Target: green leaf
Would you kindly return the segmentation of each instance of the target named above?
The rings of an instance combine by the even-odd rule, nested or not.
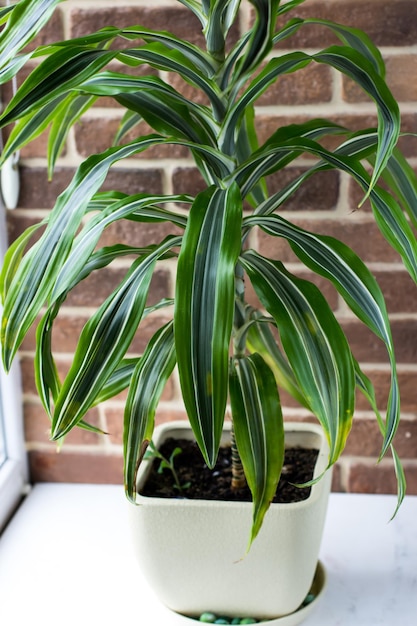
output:
[[[282,264],[264,258],[252,251],[247,251],[241,257],[241,262],[248,274],[259,298],[269,313],[273,316],[280,334],[283,347],[301,390],[312,410],[322,425],[329,441],[330,449],[329,464],[334,463],[342,452],[351,426],[354,407],[355,375],[352,355],[344,334],[326,301],[316,286],[307,281],[296,278],[286,271]]]
[[[181,45],[178,39],[174,49],[172,49],[173,40],[169,41],[166,36],[164,44],[157,42],[149,44],[143,47],[124,50],[120,55],[120,60],[128,63],[134,60],[141,63],[145,62],[151,66],[161,71],[172,71],[183,78],[192,85],[202,90],[207,96],[215,109],[220,113],[223,109],[220,91],[215,81],[209,78],[214,74],[214,69],[207,57],[189,44],[186,48],[184,41]]]
[[[274,374],[277,385],[286,391],[304,407],[311,411],[311,407],[304,396],[299,386],[291,368],[278,346],[270,327],[270,321],[263,320],[259,312],[253,311],[250,318],[254,320],[250,325],[247,335],[247,348],[252,353],[256,352],[260,354]]]
[[[295,71],[307,65],[311,62],[311,57],[301,52],[294,52],[270,60],[265,67],[259,74],[250,84],[238,100],[235,105],[228,109],[227,113],[224,119],[219,137],[219,144],[226,154],[233,154],[235,146],[236,137],[239,131],[241,121],[244,115],[246,108],[254,103],[271,84],[275,81],[278,76]],[[236,81],[236,89],[240,89],[240,82]]]
[[[160,138],[153,136],[141,138],[137,141],[122,147],[112,148],[101,154],[91,156],[82,163],[68,187],[59,197],[49,218],[47,228],[40,239],[23,258],[8,289],[7,296],[4,303],[2,334],[3,356],[6,369],[9,368],[14,355],[26,333],[36,318],[42,306],[49,296],[59,273],[73,244],[75,235],[92,197],[102,185],[109,169],[116,161],[137,153],[156,143],[164,140]]]
[[[48,218],[45,219],[27,228],[15,241],[11,243],[4,256],[2,269],[0,276],[0,292],[3,303],[7,295],[14,276],[17,271],[23,255],[33,235],[44,226],[46,225]]]
[[[95,249],[105,228],[116,221],[134,216],[134,220],[141,221],[154,220],[159,221],[172,219],[177,224],[185,226],[187,218],[153,206],[159,203],[182,201],[184,196],[169,196],[142,194],[130,196],[112,204],[89,220],[74,240],[71,250],[57,278],[51,294],[51,299],[56,299],[72,285],[75,278],[83,269],[86,263]]]
[[[8,62],[5,66],[0,68],[0,85],[1,85],[13,79],[19,71],[31,57],[31,53],[24,55],[17,55]]]
[[[313,55],[317,62],[332,66],[354,80],[376,103],[378,115],[378,136],[379,142],[373,174],[370,183],[366,198],[376,183],[387,163],[398,140],[400,128],[400,114],[398,105],[382,77],[376,72],[373,64],[364,56],[356,50],[343,46],[334,46]]]
[[[39,109],[61,95],[67,95],[69,91],[77,86],[99,71],[117,55],[117,51],[108,51],[71,47],[60,49],[43,61],[40,65],[35,68],[21,86],[6,108],[0,119],[1,125],[4,126],[30,113]]]
[[[376,336],[384,342],[389,357],[391,368],[391,389],[387,411],[383,455],[391,442],[398,426],[400,415],[398,384],[394,348],[388,314],[382,292],[373,275],[357,255],[347,246],[334,238],[313,233],[304,230],[290,223],[279,215],[260,217],[249,217],[244,222],[253,225],[257,225],[270,235],[283,237],[289,242],[294,252],[305,265],[316,273],[330,280],[355,314]]]
[[[135,504],[136,490],[136,479],[137,471],[145,450],[151,439],[154,427],[155,412],[165,385],[174,368],[176,360],[174,343],[173,322],[171,321],[162,328],[158,330],[149,343],[133,374],[130,384],[125,410],[123,439],[125,464],[124,469],[124,478],[126,494],[131,501]]]
[[[120,363],[111,374],[94,400],[94,405],[97,405],[117,395],[126,389],[130,384],[133,373],[139,362],[141,357],[137,357],[131,358],[122,359]]]
[[[50,131],[48,141],[48,178],[51,179],[55,165],[57,159],[62,152],[70,130],[73,126],[81,117],[95,102],[96,98],[84,95],[78,96],[77,93],[70,93],[55,111],[53,117],[53,121]]]
[[[127,110],[124,115],[117,131],[113,144],[115,146],[121,143],[123,139],[134,127],[140,123],[143,119],[141,115],[133,111]]]
[[[61,390],[61,383],[56,365],[53,357],[52,348],[52,336],[53,322],[58,314],[60,301],[48,309],[38,326],[36,333],[36,348],[34,364],[35,372],[35,381],[39,397],[47,413],[52,421],[51,400],[55,403]]]
[[[254,354],[250,356],[232,360],[230,379],[230,394],[233,419],[233,425],[238,451],[243,465],[245,476],[253,497],[253,522],[248,549],[259,532],[265,515],[275,494],[281,473],[285,453],[283,420],[280,401],[273,373],[259,354]]]
[[[371,406],[377,418],[380,429],[384,437],[384,441],[386,438],[386,428],[383,420],[379,412],[374,388],[370,380],[363,372],[356,362],[356,372],[357,386],[367,399]],[[391,443],[390,449],[393,459],[395,472],[397,479],[397,505],[392,517],[395,517],[404,499],[406,491],[406,480],[403,467],[394,446]]]
[[[61,95],[53,99],[38,111],[36,111],[22,117],[13,127],[0,157],[0,167],[14,153],[40,135],[49,125],[53,120],[59,105],[66,96]]]
[[[239,75],[249,74],[255,68],[259,66],[272,47],[272,36],[276,21],[277,10],[280,0],[250,0],[256,11],[256,18],[252,28],[250,38],[248,42],[246,54],[244,56],[239,67]]]
[[[192,428],[207,464],[212,467],[216,460],[223,424],[227,398],[228,358],[234,311],[234,273],[241,243],[242,204],[238,188],[234,185],[226,189],[212,188],[198,195],[191,208],[178,261],[174,319],[175,337],[178,367],[183,397]]]
[[[266,146],[253,155],[249,161],[238,168],[231,178],[236,179],[241,187],[245,179],[253,186],[260,177],[279,169],[282,165],[287,163],[288,158],[294,158],[297,152],[308,152],[322,159],[322,163],[313,165],[311,169],[280,193],[285,193],[284,199],[297,189],[303,181],[314,172],[327,167],[338,169],[347,173],[356,180],[363,190],[369,195],[376,222],[386,240],[401,256],[405,266],[414,280],[417,281],[417,243],[412,228],[395,199],[388,192],[377,186],[371,188],[372,178],[357,159],[345,154],[346,144],[334,152],[327,151],[316,142],[306,137],[300,137],[272,146]],[[250,191],[245,183],[244,192]],[[275,197],[268,202],[276,202]],[[350,142],[349,146],[356,146]]]
[[[135,334],[141,320],[146,302],[150,282],[156,261],[162,255],[173,245],[179,244],[177,240],[169,239],[154,252],[135,261],[124,280],[108,299],[103,303],[86,324],[80,336],[72,365],[62,385],[61,392],[57,399],[52,424],[52,439],[58,439],[71,430],[77,424],[92,405],[113,372],[117,368],[125,354]]]
[[[384,179],[388,184],[391,190],[396,194],[400,201],[403,209],[407,214],[415,228],[417,228],[417,177],[414,170],[400,151],[396,147],[382,175]]]
[[[46,24],[56,7],[63,0],[38,0],[34,3],[33,0],[21,0],[9,9],[4,9],[9,15],[6,25],[1,33],[0,42],[0,68],[14,58],[21,49],[37,35],[42,26]]]

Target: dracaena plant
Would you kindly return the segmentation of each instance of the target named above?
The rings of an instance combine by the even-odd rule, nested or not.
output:
[[[240,0],[177,0],[198,18],[207,45],[201,48],[166,31],[157,31],[137,25],[123,29],[114,24],[78,39],[57,42],[28,53],[24,47],[51,14],[60,0],[22,0],[0,11],[3,28],[0,48],[2,81],[9,80],[29,58],[41,58],[0,116],[2,126],[15,123],[3,153],[3,160],[49,128],[48,159],[50,176],[71,127],[103,95],[126,108],[114,145],[85,159],[47,218],[21,235],[7,252],[1,280],[4,309],[2,336],[4,366],[8,369],[27,331],[37,322],[35,369],[38,392],[51,421],[51,440],[61,440],[73,427],[92,428],[84,419],[89,408],[128,387],[124,424],[125,487],[128,497],[134,502],[136,470],[152,437],[155,413],[164,385],[177,365],[187,415],[207,465],[214,466],[229,402],[237,446],[254,503],[252,539],[256,536],[277,486],[283,461],[284,437],[280,390],[285,389],[318,418],[330,443],[329,467],[336,462],[344,447],[353,420],[355,392],[358,387],[369,400],[381,429],[381,456],[392,451],[401,501],[405,483],[402,468],[392,444],[399,420],[399,391],[390,325],[381,289],[364,263],[344,242],[299,228],[279,214],[288,199],[312,176],[325,170],[339,170],[353,178],[370,201],[377,226],[399,255],[414,281],[417,277],[417,247],[411,224],[417,225],[417,179],[396,146],[400,130],[399,108],[385,82],[382,56],[364,32],[326,20],[291,18],[291,11],[305,0],[250,0],[253,24],[240,40],[227,41],[240,9]],[[264,143],[257,142],[254,108],[263,92],[282,76],[314,63],[327,65],[354,80],[375,103],[378,125],[355,133],[323,118],[277,128]],[[386,415],[379,414],[372,385],[355,360],[347,340],[326,299],[313,283],[296,277],[281,263],[248,248],[248,235],[256,226],[272,237],[285,238],[298,258],[308,269],[332,282],[355,315],[385,344],[391,368],[391,385]],[[195,196],[99,192],[112,165],[163,143],[187,147],[207,186]],[[50,346],[55,319],[70,290],[90,275],[128,254],[132,265],[118,287],[100,306],[83,329],[66,379],[60,381]],[[161,301],[156,307],[173,306],[173,319],[156,332],[139,359],[126,358],[131,343],[149,309],[145,306],[151,277],[160,260],[178,256],[175,299]],[[122,245],[99,247],[103,229],[121,219],[172,223],[174,234],[145,248]],[[303,51],[280,53],[277,45],[312,23],[333,32],[340,43],[310,54]],[[268,194],[268,177],[306,153],[313,157],[307,170],[273,194]],[[179,76],[205,96],[206,105],[188,99],[160,77],[137,71],[143,65]],[[258,311],[245,301],[245,280],[251,283],[261,303]],[[125,143],[142,119],[155,131]],[[32,246],[31,237],[40,229],[42,234]],[[334,149],[324,147],[330,135]]]

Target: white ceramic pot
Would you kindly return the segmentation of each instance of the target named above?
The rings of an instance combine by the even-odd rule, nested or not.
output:
[[[248,554],[246,550],[252,520],[252,504],[247,502],[230,502],[157,498],[138,496],[138,506],[129,505],[129,514],[139,562],[147,579],[161,601],[173,610],[186,615],[198,615],[206,610],[222,615],[251,616],[265,619],[290,614],[299,607],[309,591],[315,573],[331,484],[331,472],[328,471],[320,481],[312,487],[309,498],[301,502],[271,505],[263,525]],[[314,476],[322,474],[327,466],[328,445],[319,425],[306,423],[285,423],[286,445],[320,449]],[[165,423],[155,430],[154,441],[157,447],[169,436],[193,438],[188,422]],[[138,474],[138,490],[143,485],[150,467],[145,461]],[[226,427],[224,438],[228,440],[229,432]]]

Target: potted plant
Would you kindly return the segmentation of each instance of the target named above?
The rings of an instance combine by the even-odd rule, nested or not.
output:
[[[98,98],[108,96],[127,109],[113,146],[84,160],[48,218],[12,242],[0,277],[4,309],[2,329],[3,362],[8,369],[30,327],[37,322],[36,380],[38,391],[51,422],[51,440],[61,440],[73,427],[94,428],[83,420],[89,408],[129,386],[124,423],[125,488],[129,500],[136,502],[138,469],[153,435],[155,411],[165,384],[177,365],[187,417],[207,467],[214,467],[223,436],[225,417],[229,404],[237,450],[253,500],[250,543],[257,537],[275,492],[283,465],[285,436],[279,391],[284,388],[317,418],[329,449],[311,481],[313,498],[343,450],[352,423],[356,388],[362,390],[374,410],[382,434],[381,457],[391,450],[398,479],[399,504],[404,495],[405,477],[392,443],[400,417],[395,355],[383,294],[368,268],[348,246],[333,238],[305,231],[279,215],[281,207],[312,175],[336,168],[352,177],[370,200],[375,220],[384,236],[399,254],[414,281],[417,276],[417,246],[411,224],[417,225],[417,179],[396,145],[400,131],[399,107],[385,83],[383,57],[365,34],[353,28],[324,20],[291,18],[291,10],[305,1],[251,0],[252,26],[238,41],[229,37],[240,10],[241,0],[177,0],[198,18],[207,43],[204,50],[165,31],[156,31],[136,25],[126,29],[112,25],[84,37],[50,44],[27,53],[25,47],[61,0],[22,0],[0,10],[3,27],[0,46],[1,81],[10,80],[30,57],[43,57],[2,112],[1,126],[15,123],[3,152],[2,163],[50,126],[48,157],[51,176],[69,129]],[[324,118],[277,128],[260,146],[257,138],[254,107],[264,91],[283,76],[313,63],[326,64],[355,81],[375,102],[379,127],[353,132]],[[295,276],[280,262],[251,250],[249,234],[256,228],[287,241],[298,258],[309,270],[331,281],[353,312],[385,344],[391,367],[391,388],[386,416],[379,415],[372,384],[353,357],[349,344],[326,299],[313,283]],[[187,147],[206,184],[204,190],[194,196],[99,192],[113,164],[164,143]],[[68,293],[89,275],[127,254],[133,260],[125,278],[88,321],[81,334],[71,369],[63,382],[59,379],[51,347],[54,321]],[[146,306],[150,280],[159,260],[178,256],[175,297],[152,308],[173,307],[172,320],[158,330],[139,359],[126,358],[129,346],[150,308]],[[141,249],[122,244],[101,249],[100,237],[105,227],[121,219],[172,223],[172,235]],[[333,32],[341,43],[311,54],[298,50],[282,54],[278,46],[311,22]],[[272,194],[268,193],[268,176],[287,167],[305,152],[315,159],[299,176]],[[189,100],[161,78],[135,71],[143,65],[176,74],[204,96],[204,100]],[[261,302],[258,310],[246,303],[245,288],[249,281]],[[142,118],[155,131],[147,136],[130,136]],[[262,529],[248,556],[261,540]],[[200,516],[193,518],[195,533]],[[213,516],[222,519],[219,506]],[[322,523],[322,513],[313,514]]]

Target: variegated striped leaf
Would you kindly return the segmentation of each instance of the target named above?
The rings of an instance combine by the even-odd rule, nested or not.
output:
[[[88,48],[64,47],[49,56],[38,66],[32,72],[20,87],[2,114],[0,119],[2,127],[26,115],[38,110],[56,98],[62,95],[67,95],[69,91],[77,86],[99,71],[117,55],[117,51],[96,50]]]
[[[127,275],[120,285],[107,300],[103,303],[86,324],[81,334],[71,367],[64,381],[59,395],[56,401],[52,424],[52,439],[59,439],[77,424],[92,405],[113,372],[120,364],[136,332],[142,317],[146,302],[150,282],[156,261],[171,246],[179,243],[170,239],[169,241],[150,254],[135,261]]]
[[[277,10],[280,0],[250,0],[256,11],[256,19],[252,29],[250,39],[248,42],[247,50],[239,65],[239,73],[243,75],[260,64],[272,48],[272,37],[276,22],[276,18]]]
[[[47,228],[40,239],[23,258],[9,287],[4,304],[2,332],[3,357],[6,368],[10,367],[14,355],[26,333],[36,318],[41,308],[50,295],[58,275],[73,244],[74,237],[92,197],[102,185],[110,167],[117,161],[137,153],[164,140],[159,137],[152,136],[141,138],[137,141],[122,147],[112,148],[101,154],[91,156],[82,163],[68,187],[59,197],[49,218]],[[21,289],[21,280],[25,285],[25,289]]]
[[[5,11],[8,17],[6,25],[2,31],[0,41],[0,68],[14,58],[20,50],[36,36],[43,25],[47,23],[56,7],[62,0],[38,0],[35,2],[32,0],[21,0]]]
[[[281,263],[266,259],[253,251],[247,251],[241,257],[241,262],[248,274],[259,298],[265,307],[275,320],[283,347],[295,376],[305,398],[326,432],[330,447],[329,464],[334,463],[342,451],[352,423],[355,395],[355,376],[353,358],[344,333],[323,296],[315,285],[290,274]]]
[[[253,179],[253,185],[258,178],[274,171],[285,161],[287,151],[291,156],[301,149],[322,159],[325,164],[345,172],[352,176],[369,196],[376,221],[382,233],[392,247],[401,255],[403,262],[413,279],[417,282],[417,242],[410,224],[395,199],[383,189],[377,186],[371,188],[372,179],[361,163],[356,159],[339,151],[331,152],[321,147],[318,143],[306,137],[301,137],[297,139],[293,139],[276,146],[268,146],[265,153],[262,148],[253,155],[252,159],[238,169],[233,176],[242,184],[242,176],[246,178],[256,173]],[[303,181],[299,178],[289,190],[297,188]],[[317,170],[316,164],[312,173]]]
[[[256,352],[260,354],[266,363],[268,364],[274,375],[278,386],[286,391],[303,406],[310,410],[312,409],[303,394],[299,386],[292,370],[277,344],[277,342],[270,328],[270,321],[266,321],[261,317],[260,313],[254,311],[251,315],[252,322],[247,333],[247,348],[252,353]]]
[[[377,418],[380,430],[386,440],[386,427],[382,418],[380,415],[373,385],[369,379],[361,369],[358,363],[356,363],[356,372],[357,386],[368,400]],[[394,467],[397,480],[397,505],[392,517],[396,515],[400,506],[404,499],[406,491],[406,479],[403,466],[397,453],[393,445],[390,443],[390,449],[393,459]]]
[[[13,242],[11,243],[4,256],[2,270],[0,276],[0,291],[2,302],[4,302],[14,276],[17,271],[23,255],[28,246],[33,235],[39,230],[45,226],[47,222],[47,217],[40,221],[40,222],[29,227]]]
[[[62,152],[70,130],[72,127],[81,117],[95,102],[97,98],[86,95],[79,95],[75,92],[68,95],[55,111],[48,138],[48,151],[47,155],[48,165],[48,176],[50,180],[52,177],[56,161]]]
[[[271,235],[284,237],[290,244],[294,252],[307,267],[331,281],[353,311],[362,322],[384,342],[391,363],[391,390],[387,409],[385,438],[383,448],[383,454],[391,443],[396,431],[400,416],[398,381],[390,323],[383,295],[379,286],[373,275],[357,255],[347,246],[334,238],[309,232],[297,227],[278,215],[247,218],[247,223],[259,226]]]
[[[180,76],[187,82],[199,89],[207,96],[217,116],[220,117],[224,112],[224,106],[222,101],[221,94],[216,82],[200,71],[188,57],[178,50],[173,50],[168,47],[158,43],[150,43],[145,47],[141,48],[124,50],[120,57],[121,60],[126,62],[131,59],[137,61],[144,62],[161,71],[170,71],[174,72]],[[189,107],[198,110],[198,106],[188,100]],[[214,73],[214,68],[210,67],[209,76]]]
[[[283,419],[278,391],[273,373],[260,355],[256,353],[250,356],[232,359],[230,379],[230,393],[234,432],[239,455],[243,465],[245,476],[253,497],[253,518],[249,547],[259,532],[265,515],[275,494],[281,473],[285,452]]]
[[[154,205],[159,203],[183,201],[183,196],[171,195],[166,196],[146,194],[139,194],[130,196],[112,204],[92,218],[82,229],[75,239],[67,258],[57,278],[51,295],[52,299],[58,298],[60,294],[68,289],[68,285],[72,284],[74,279],[82,269],[95,249],[105,228],[116,221],[134,216],[136,221],[145,221],[159,218],[160,220],[169,221],[172,217],[173,222],[184,227],[186,223],[186,217],[161,209],[157,209]]]
[[[396,101],[385,82],[369,60],[358,51],[345,46],[334,46],[314,55],[316,61],[333,67],[353,79],[374,101],[377,107],[378,119],[378,146],[373,174],[368,189],[367,196],[375,185],[387,163],[398,140],[400,129],[400,114],[398,105]]]
[[[151,440],[154,427],[155,412],[165,385],[174,368],[176,360],[174,342],[173,323],[172,321],[163,327],[153,336],[132,375],[125,407],[123,440],[124,446],[124,479],[126,495],[135,504],[136,490],[136,477],[138,468],[148,444]]]
[[[417,177],[413,168],[399,150],[395,148],[387,166],[382,175],[384,179],[388,184],[390,189],[394,192],[401,202],[402,207],[412,222],[414,227],[417,228]]]
[[[52,100],[38,111],[25,116],[14,125],[2,152],[0,160],[0,166],[16,151],[20,150],[21,147],[26,145],[41,134],[50,125],[54,118],[56,110],[65,97],[64,94],[52,99]]]
[[[241,245],[242,204],[238,188],[234,185],[226,189],[212,188],[198,195],[191,208],[178,262],[174,317],[175,338],[178,367],[183,397],[189,418],[196,438],[207,464],[212,467],[216,460],[223,424],[227,398],[229,345],[232,330],[234,307],[234,272]]]
[[[103,402],[117,395],[126,389],[130,384],[133,373],[139,362],[141,357],[136,357],[134,358],[130,358],[122,359],[119,365],[112,373],[94,400],[94,405],[98,405]]]

